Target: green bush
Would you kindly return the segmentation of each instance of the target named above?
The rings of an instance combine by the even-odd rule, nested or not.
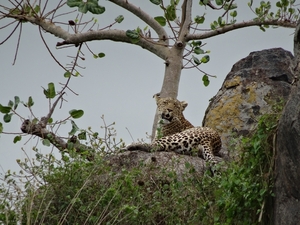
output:
[[[49,155],[43,156],[37,152],[35,160],[31,161],[19,162],[24,172],[28,172],[32,179],[23,180],[24,190],[15,199],[9,189],[14,185],[16,174],[7,173],[4,180],[8,183],[0,188],[1,199],[0,208],[4,212],[0,214],[0,223],[7,224],[127,224],[243,224],[254,224],[263,223],[266,217],[264,208],[265,202],[272,194],[273,137],[275,133],[279,113],[275,113],[263,116],[259,119],[257,127],[250,137],[236,138],[232,151],[239,155],[238,159],[220,167],[227,167],[222,171],[220,176],[213,177],[207,172],[201,178],[190,165],[186,164],[187,174],[180,180],[170,168],[163,169],[158,173],[150,167],[142,164],[133,169],[117,168],[109,164],[104,160],[103,152],[97,156],[93,162],[88,162],[79,156],[71,158],[65,153],[60,161]]]

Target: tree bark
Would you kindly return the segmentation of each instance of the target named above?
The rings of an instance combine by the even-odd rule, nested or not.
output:
[[[186,37],[189,33],[190,27],[192,20],[191,21],[192,5],[193,0],[185,0],[182,5],[182,9],[181,26],[179,31],[179,35],[177,40],[173,47],[169,49],[168,55],[165,64],[165,71],[164,78],[160,94],[161,97],[168,97],[177,98],[178,94],[180,78],[183,65],[183,55],[186,45]],[[152,140],[154,139],[157,127],[158,119],[158,112],[156,111],[153,124],[152,131]]]

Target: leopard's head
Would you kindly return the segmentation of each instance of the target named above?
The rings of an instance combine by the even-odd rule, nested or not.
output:
[[[162,98],[158,95],[154,95],[158,109],[161,118],[160,118],[163,124],[168,124],[174,121],[180,121],[183,117],[184,119],[183,112],[188,104],[188,103],[184,101],[180,101],[174,98],[169,97],[163,98]]]

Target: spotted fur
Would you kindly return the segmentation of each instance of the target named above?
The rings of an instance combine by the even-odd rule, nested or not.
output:
[[[195,127],[188,121],[184,118],[183,112],[188,103],[184,102],[181,102],[176,99],[170,98],[160,98],[159,96],[155,96],[159,112],[162,120],[163,120],[162,129],[163,137],[159,139],[155,139],[151,144],[145,143],[134,143],[126,147],[130,151],[139,150],[148,152],[155,151],[173,151],[180,154],[189,155],[195,155],[204,158],[204,160],[210,163],[213,168],[217,162],[214,157],[221,149],[221,139],[218,133],[211,128],[205,127]]]

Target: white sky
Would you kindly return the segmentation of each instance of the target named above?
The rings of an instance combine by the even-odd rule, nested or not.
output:
[[[56,110],[53,116],[53,120],[61,120],[66,118],[70,109],[83,109],[85,113],[81,119],[75,121],[80,128],[86,128],[91,126],[93,130],[103,133],[100,128],[103,124],[100,116],[104,114],[107,125],[114,122],[118,134],[117,139],[122,138],[127,144],[133,142],[126,128],[129,130],[135,141],[142,138],[146,139],[146,132],[151,133],[156,106],[152,96],[160,91],[164,74],[164,62],[156,56],[137,46],[106,41],[96,41],[88,44],[95,53],[104,52],[106,57],[96,60],[88,51],[84,50],[86,60],[80,63],[87,69],[81,71],[83,77],[71,79],[70,88],[80,95],[76,96],[70,92],[64,97],[69,101],[64,103],[63,108]],[[187,101],[189,105],[185,112],[185,116],[192,124],[200,126],[210,98],[216,94],[234,63],[248,55],[253,51],[277,47],[281,47],[292,52],[293,46],[293,30],[284,28],[270,29],[263,33],[258,27],[251,27],[235,31],[205,40],[207,44],[203,49],[211,51],[209,63],[200,68],[208,73],[217,75],[216,79],[210,77],[211,83],[207,88],[202,83],[202,74],[195,69],[183,70],[181,80],[178,99]],[[26,23],[24,25],[16,65],[12,65],[18,36],[16,32],[5,44],[0,46],[1,70],[0,93],[0,104],[5,105],[16,96],[20,97],[25,103],[30,95],[34,101],[33,112],[39,118],[46,115],[48,111],[48,101],[44,96],[42,87],[47,88],[48,82],[54,82],[59,91],[59,82],[63,83],[66,79],[63,76],[64,71],[58,66],[50,56],[42,42],[36,26]],[[13,144],[14,135],[0,134],[0,174],[8,169],[19,170],[15,159],[23,159],[26,155],[21,151],[22,147],[30,157],[34,157],[34,153],[31,149],[38,141],[37,137],[29,140],[30,136],[24,136],[21,142]],[[125,17],[124,21],[113,28],[132,29],[139,27],[144,28],[145,24],[123,10],[106,1],[99,1],[99,4],[106,6],[106,13],[96,16],[101,26],[106,26],[113,22],[116,17],[122,13]],[[56,50],[55,45],[60,39],[45,33],[45,37],[49,46],[63,66],[71,61],[66,55],[75,55],[76,48],[72,48]],[[149,1],[131,0],[153,16],[163,15],[161,10]],[[0,120],[3,124],[5,132],[20,132],[21,121],[18,117],[14,116],[11,123],[5,124],[2,119],[2,113]],[[247,1],[241,1],[238,20],[249,19],[254,17],[247,5]],[[26,118],[31,118],[29,111],[20,105],[17,111],[20,115]],[[69,123],[61,128],[58,133],[64,137],[72,129]],[[5,39],[13,28],[11,27],[0,31],[0,42]],[[194,1],[194,12],[203,15],[203,8],[198,6],[198,1]],[[40,144],[39,149],[44,153],[50,153],[53,147],[46,147]],[[53,6],[55,1],[49,1],[49,10]],[[206,18],[207,23],[205,27],[207,28],[212,19]],[[6,24],[8,20],[0,21],[0,26]],[[74,16],[69,16],[64,20],[74,19]],[[92,14],[87,14],[86,19],[91,18]]]

